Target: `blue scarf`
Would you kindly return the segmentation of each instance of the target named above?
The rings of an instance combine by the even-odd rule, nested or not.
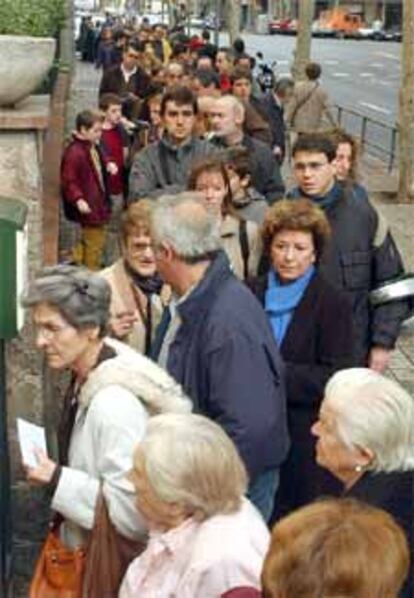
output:
[[[312,264],[301,277],[289,284],[282,284],[277,274],[273,269],[269,271],[268,278],[268,285],[265,294],[265,310],[269,318],[277,344],[281,346],[291,320],[295,309],[301,300],[304,293],[315,271],[315,267]]]
[[[328,193],[324,196],[309,196],[305,193],[298,187],[291,190],[288,194],[288,198],[295,199],[305,197],[309,199],[315,203],[323,209],[327,209],[338,202],[343,196],[344,191],[342,185],[337,182],[335,182],[333,186]]]

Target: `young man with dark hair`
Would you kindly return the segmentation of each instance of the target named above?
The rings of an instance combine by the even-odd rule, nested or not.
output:
[[[73,260],[78,263],[92,270],[99,270],[101,266],[102,254],[106,236],[106,225],[109,220],[111,212],[107,181],[107,173],[114,175],[118,172],[116,165],[104,157],[98,145],[102,132],[102,115],[88,110],[79,113],[76,118],[76,129],[73,135],[72,140],[63,153],[61,165],[61,185],[65,214],[69,219],[78,222],[81,228],[81,237],[80,241],[73,250]]]
[[[244,129],[247,134],[270,145],[271,141],[271,137],[270,126],[268,120],[268,116],[263,107],[259,98],[255,97],[253,93],[253,77],[250,69],[238,66],[235,66],[230,77],[232,88],[232,94],[241,100],[244,105],[246,113],[245,116]]]
[[[256,222],[261,227],[268,209],[268,205],[264,198],[252,184],[251,177],[251,168],[249,154],[247,149],[243,147],[237,147],[227,150],[225,159],[226,163],[232,196],[231,200],[233,208],[238,216],[244,220]]]
[[[167,193],[175,193],[186,188],[187,178],[192,162],[214,151],[214,147],[208,142],[194,136],[193,131],[197,114],[197,99],[190,89],[183,87],[169,89],[164,95],[161,104],[161,114],[164,130],[164,134],[160,140],[147,146],[143,151],[136,155],[131,168],[129,198],[131,202],[146,197],[154,197]]]
[[[214,97],[220,97],[220,85],[218,76],[216,72],[212,70],[208,69],[201,69],[194,72],[192,80],[192,89],[197,97],[205,96]]]
[[[141,49],[136,43],[130,42],[125,47],[122,57],[122,63],[109,69],[104,72],[100,85],[99,92],[99,96],[108,93],[114,93],[120,96],[125,104],[126,99],[131,103],[131,112],[128,116],[136,117],[141,100],[146,97],[146,92],[150,83],[150,78],[141,67],[139,63],[142,54]]]
[[[355,344],[355,357],[360,364],[381,372],[385,370],[396,342],[402,321],[408,316],[409,306],[405,301],[394,301],[378,306],[371,305],[369,298],[370,292],[390,280],[402,275],[404,270],[401,258],[386,221],[373,204],[363,198],[357,198],[337,182],[335,176],[336,146],[329,137],[314,134],[300,136],[292,148],[293,168],[298,186],[289,193],[291,199],[307,197],[323,208],[332,228],[331,241],[321,260],[319,267],[328,282],[345,291],[352,301],[356,333]]]

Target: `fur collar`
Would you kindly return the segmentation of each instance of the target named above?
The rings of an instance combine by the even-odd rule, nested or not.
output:
[[[185,395],[180,385],[176,383],[170,375],[153,362],[125,344],[107,337],[104,342],[117,353],[116,357],[105,361],[92,371],[82,387],[79,398],[79,406],[86,410],[97,393],[104,388],[111,385],[123,387],[140,399],[148,411],[152,415],[170,412],[175,413],[189,413],[192,409],[192,403]]]

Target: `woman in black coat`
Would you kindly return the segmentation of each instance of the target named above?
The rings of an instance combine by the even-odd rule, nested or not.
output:
[[[287,460],[281,468],[280,485],[275,507],[275,517],[279,517],[299,507],[324,494],[338,494],[341,488],[333,476],[317,467],[314,461],[315,443],[310,430],[317,417],[326,382],[335,371],[353,365],[353,331],[352,312],[346,296],[329,285],[318,272],[317,264],[330,234],[329,226],[323,211],[306,199],[293,202],[289,201],[278,202],[269,210],[262,232],[264,245],[270,264],[269,272],[263,277],[250,281],[249,286],[259,299],[268,315],[276,340],[286,365],[288,420],[292,446]]]
[[[414,400],[398,383],[368,368],[352,368],[336,373],[328,382],[317,422],[313,426],[312,432],[317,437],[316,450],[316,462],[335,476],[341,483],[344,495],[361,500],[386,511],[391,514],[405,531],[410,549],[410,555],[414,553]],[[399,598],[414,598],[414,570],[412,561],[409,575]]]

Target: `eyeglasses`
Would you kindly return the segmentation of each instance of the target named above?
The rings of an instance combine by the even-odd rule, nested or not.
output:
[[[66,325],[62,326],[51,324],[36,324],[35,322],[34,326],[35,332],[37,336],[42,336],[45,340],[49,341],[57,337],[62,333],[72,327],[70,325]]]
[[[308,162],[306,163],[302,162],[298,162],[294,164],[294,170],[298,172],[304,172],[307,170],[314,171],[318,171],[322,169],[329,164],[327,163],[329,162]]]
[[[135,243],[128,248],[130,254],[135,255],[141,255],[145,253],[145,252],[149,250],[153,252],[155,248],[153,244],[151,243]]]

